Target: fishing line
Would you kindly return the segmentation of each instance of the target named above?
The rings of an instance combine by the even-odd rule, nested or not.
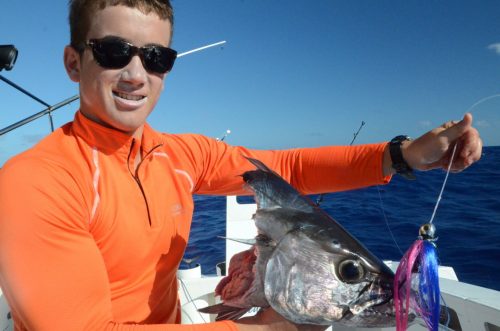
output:
[[[205,319],[197,306],[195,301],[189,292],[188,288],[182,278],[179,278],[180,283],[185,296],[187,297],[188,302],[192,303],[198,313],[200,317],[204,323],[208,323],[207,322]]]
[[[446,173],[445,178],[444,180],[433,211],[429,224],[432,224],[433,221],[438,207],[440,202],[442,198],[443,192],[446,185],[451,168],[455,154],[456,150],[458,144],[456,143],[455,142],[449,164]]]
[[[472,108],[473,109],[480,104],[488,100],[498,97],[500,97],[500,93],[498,94],[491,95],[482,99],[481,99],[472,105],[466,112],[472,112]],[[475,111],[476,113],[478,112],[476,111]]]
[[[386,215],[384,206],[381,194],[381,192],[380,188],[377,184],[377,190],[381,207],[381,210],[387,227],[389,231],[389,233],[392,239],[395,244],[401,255],[402,257],[404,254],[397,242],[391,229],[389,225],[388,219]]]

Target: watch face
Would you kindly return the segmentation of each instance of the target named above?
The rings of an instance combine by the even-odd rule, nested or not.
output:
[[[399,135],[397,136],[391,140],[391,143],[400,143],[407,140],[411,140],[411,138],[409,136],[405,135]]]

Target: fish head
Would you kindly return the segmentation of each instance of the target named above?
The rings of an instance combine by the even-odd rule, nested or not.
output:
[[[253,192],[258,207],[254,217],[258,232],[256,269],[262,279],[266,299],[275,310],[289,320],[299,324],[329,325],[339,323],[347,326],[366,327],[383,327],[396,325],[393,300],[393,288],[394,274],[388,267],[336,221],[307,198],[301,194],[275,172],[258,160],[247,158],[258,169],[242,174],[247,188]]]
[[[393,286],[394,274],[390,269],[337,223],[321,214],[304,212],[287,208],[259,209],[254,218],[261,238],[267,236],[266,244],[274,249],[266,262],[264,281],[265,297],[272,307],[286,318],[298,324],[307,324],[328,325],[336,323],[348,326],[367,327],[382,327],[395,325],[395,317],[393,301]]]

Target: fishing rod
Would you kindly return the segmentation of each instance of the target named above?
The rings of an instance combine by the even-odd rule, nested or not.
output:
[[[25,118],[0,130],[0,136],[31,122],[45,115],[49,116],[52,133],[54,131],[54,127],[52,115],[53,111],[79,99],[79,95],[75,95],[52,106],[34,95],[25,89],[4,77],[0,74],[0,79],[29,97],[47,107],[43,110],[35,114]],[[0,54],[2,58],[1,62],[6,64],[0,66],[0,71],[3,69],[10,70],[12,69],[17,58],[17,49],[11,45],[7,48],[2,45],[0,48]],[[220,41],[208,45],[197,48],[178,54],[177,58],[217,46],[227,43],[224,41]],[[3,58],[4,50],[5,48],[9,51],[5,57],[5,62]],[[227,133],[222,139],[224,139],[230,132],[229,129]]]
[[[227,42],[225,41],[221,41],[219,42],[218,42],[204,46],[188,51],[181,53],[177,55],[177,58],[197,52],[201,51],[202,50],[224,44]]]
[[[228,135],[231,134],[231,130],[227,129],[229,130],[226,130],[225,134],[220,138],[216,138],[217,141],[224,141],[225,139],[225,137],[226,139]]]
[[[358,135],[365,124],[365,123],[366,122],[362,121],[360,126],[356,132],[354,133],[353,138],[349,145],[350,146],[352,146]],[[319,195],[316,201],[316,206],[318,206],[319,207],[322,202],[324,197],[324,193],[323,193]]]
[[[362,121],[360,126],[356,133],[355,132],[352,140],[350,144],[348,145],[352,146],[357,137],[360,132],[362,128],[365,124],[365,123],[366,122]]]

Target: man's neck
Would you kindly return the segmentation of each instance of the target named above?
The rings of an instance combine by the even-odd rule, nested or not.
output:
[[[86,113],[85,111],[80,108],[80,112],[88,119],[105,127],[119,131],[130,136],[130,137],[140,141],[142,140],[142,136],[144,129],[144,123],[134,130],[132,131],[127,131],[119,129],[103,121],[97,117],[91,114]]]

